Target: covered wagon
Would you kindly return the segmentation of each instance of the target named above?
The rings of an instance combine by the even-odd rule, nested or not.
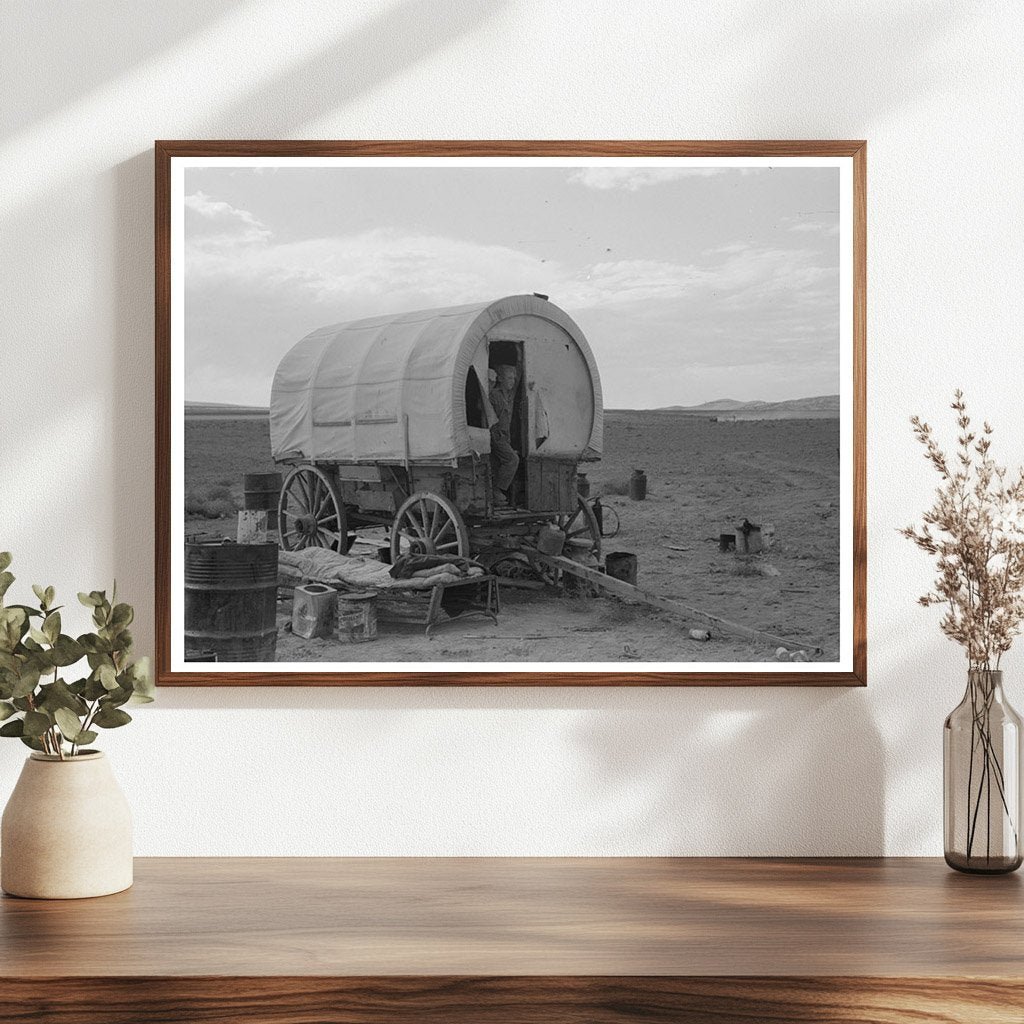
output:
[[[540,295],[515,295],[484,303],[396,314],[323,327],[303,338],[283,357],[273,381],[270,412],[271,447],[275,462],[292,467],[284,479],[279,505],[280,540],[287,550],[321,545],[345,554],[359,528],[385,527],[393,560],[407,552],[471,556],[493,567],[533,541],[544,524],[555,523],[565,531],[570,547],[593,561],[600,558],[600,529],[590,505],[577,494],[578,465],[601,458],[603,415],[600,380],[594,356],[579,326],[562,310]],[[495,420],[489,396],[489,372],[511,364],[517,371],[511,418],[511,441],[520,461],[505,502],[494,486],[490,425]]]

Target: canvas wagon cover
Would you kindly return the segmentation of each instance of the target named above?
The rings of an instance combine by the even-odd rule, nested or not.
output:
[[[548,446],[544,454],[597,458],[602,448],[603,416],[600,382],[594,357],[579,327],[556,305],[533,295],[517,295],[485,303],[404,313],[321,327],[297,343],[282,359],[273,381],[270,410],[271,449],[275,459],[335,460],[347,462],[444,461],[489,451],[489,432],[468,426],[465,405],[466,378],[472,366],[487,389],[487,334],[507,320],[519,326],[536,317],[543,321],[533,339],[551,337],[576,351],[562,372],[572,374],[571,388],[557,379],[534,379],[530,394],[553,419],[576,418],[583,427],[579,443]],[[506,341],[508,332],[496,331]]]

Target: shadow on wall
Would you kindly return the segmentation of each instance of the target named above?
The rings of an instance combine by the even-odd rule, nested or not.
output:
[[[550,756],[511,729],[497,758],[506,760],[514,779],[532,778],[549,789],[532,797],[511,789],[506,795],[508,813],[558,813],[551,826],[564,829],[563,844],[591,855],[872,856],[885,851],[886,780],[882,738],[871,717],[868,691],[860,689],[648,688],[222,688],[201,689],[164,689],[147,714],[157,716],[173,708],[268,711],[300,710],[335,720],[334,736],[351,735],[350,716],[364,735],[415,736],[418,717],[438,764],[466,758],[473,737],[459,741],[458,712],[494,711],[542,715],[535,729],[549,731]],[[437,711],[455,712],[452,723],[435,739]],[[516,849],[514,830],[496,842],[503,849]],[[410,770],[391,758],[391,772]],[[494,773],[490,761],[480,771]]]
[[[440,17],[434,0],[407,0],[379,12],[351,33],[326,45],[313,57],[269,79],[241,103],[207,116],[202,124],[208,136],[222,138],[237,134],[237,126],[259,121],[259,135],[268,138],[288,135],[309,119],[340,108],[360,94],[383,83],[495,16],[507,4],[476,0],[459,4],[448,17]],[[116,211],[115,257],[113,286],[116,290],[113,431],[121,450],[114,469],[114,492],[125,497],[138,495],[140,478],[152,481],[155,467],[152,443],[143,446],[142,439],[152,438],[151,404],[141,398],[151,393],[154,376],[153,348],[149,341],[153,332],[153,155],[149,150],[117,165],[110,175]],[[141,530],[132,499],[126,498],[125,512],[112,523],[115,578],[133,581],[131,600],[139,610],[153,607],[153,515]],[[153,648],[151,617],[140,617],[137,646],[141,650]],[[166,136],[171,127],[155,124],[153,129]],[[150,581],[148,592],[140,588],[141,581]]]
[[[20,104],[11,100],[0,106],[0,138],[7,137],[59,111],[74,106],[82,96],[104,87],[107,83],[201,33],[223,15],[238,7],[238,0],[206,0],[201,4],[150,5],[142,18],[134,2],[89,2],[52,5],[49,13],[36,3],[10,3],[2,6],[2,37],[19,43],[4,48],[5,78],[10,82],[33,82],[33,88],[19,91],[31,100]],[[116,36],[117,46],[109,46],[111,37]]]
[[[651,704],[640,691],[614,708],[586,717],[573,738],[593,769],[594,800],[605,806],[600,833],[590,836],[589,845],[610,855],[642,848],[673,855],[800,856],[877,855],[884,849],[885,784],[882,740],[869,713],[864,690],[779,689],[676,690]]]
[[[926,6],[897,4],[870,11],[856,5],[823,7],[819,18],[808,17],[806,8],[775,9],[752,4],[733,26],[733,34],[761,58],[731,65],[737,75],[747,74],[746,87],[736,89],[738,100],[742,91],[755,100],[748,108],[755,111],[761,137],[862,138],[868,125],[928,93],[949,88],[949,65],[935,58],[936,45],[963,22],[983,20],[986,12],[946,0]],[[858,82],[862,87],[854,91],[843,87],[848,82]],[[899,73],[880,74],[877,69],[899,69]],[[826,118],[835,126],[831,132],[822,126]],[[780,101],[765,103],[765,99],[775,97]],[[816,127],[808,134],[807,125]]]
[[[508,5],[510,0],[467,0],[439,4],[434,0],[407,0],[382,9],[355,30],[326,46],[320,53],[266,80],[241,101],[220,111],[211,120],[211,130],[223,133],[216,137],[233,137],[233,129],[258,117],[260,138],[291,137],[302,125],[319,116],[340,111],[357,96],[381,85],[476,29],[482,23],[497,16]]]

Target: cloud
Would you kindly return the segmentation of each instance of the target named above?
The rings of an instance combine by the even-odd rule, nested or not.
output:
[[[757,168],[736,168],[719,166],[699,167],[665,167],[661,168],[620,166],[611,167],[597,166],[577,169],[568,176],[569,183],[599,190],[619,189],[634,192],[645,187],[679,180],[684,178],[711,177],[726,173],[737,173],[744,174],[757,170]]]
[[[787,230],[792,233],[809,234],[817,234],[823,237],[837,237],[839,233],[839,227],[838,222],[798,221],[789,226]]]
[[[748,379],[764,393],[745,397],[795,397],[773,390],[773,381],[790,379],[796,364],[813,377],[815,394],[837,391],[838,275],[832,256],[813,249],[749,243],[720,246],[695,254],[691,262],[650,259],[607,260],[573,267],[508,246],[381,228],[344,236],[278,242],[252,215],[199,194],[195,214],[209,224],[237,224],[237,232],[188,233],[185,252],[188,344],[186,391],[195,400],[263,402],[280,356],[304,335],[322,325],[393,312],[481,301],[503,295],[542,291],[581,324],[598,358],[610,406],[629,407],[680,404],[704,400],[696,373],[700,367],[726,366],[737,382]]]
[[[348,236],[310,239],[250,247],[242,254],[223,237],[190,239],[186,254],[186,286],[192,290],[229,286],[276,293],[288,301],[302,301],[335,310],[344,319],[416,307],[472,302],[493,294],[539,290],[560,272],[558,265],[505,246],[484,245],[437,236],[407,234],[383,228]]]
[[[225,238],[246,243],[263,242],[271,237],[271,232],[265,225],[248,211],[236,208],[226,202],[214,199],[201,191],[185,196],[183,201],[186,211],[186,233],[190,238],[203,237],[215,240],[215,244],[222,244]],[[207,233],[202,222],[210,222]]]

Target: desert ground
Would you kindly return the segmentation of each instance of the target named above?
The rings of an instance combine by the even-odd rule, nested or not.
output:
[[[816,644],[834,657],[839,648],[839,420],[831,417],[729,421],[680,411],[606,411],[603,460],[584,466],[592,491],[620,517],[620,533],[604,540],[604,552],[625,551],[638,555],[638,585],[659,595],[772,634]],[[345,662],[474,661],[513,662],[761,662],[774,660],[774,645],[714,634],[707,643],[689,639],[689,630],[704,623],[684,621],[642,605],[628,605],[612,597],[568,597],[542,591],[505,590],[498,625],[483,618],[460,617],[438,628],[429,640],[418,626],[381,619],[377,642],[357,645],[302,639],[289,633],[290,601],[279,604],[278,661]],[[237,416],[216,410],[185,416],[186,535],[191,538],[233,537],[244,473],[272,472],[267,417],[256,412]],[[745,520],[775,526],[775,544],[763,555],[744,557],[718,551],[719,534],[736,528]],[[649,490],[645,502],[630,501],[627,483],[634,467],[646,471]]]

